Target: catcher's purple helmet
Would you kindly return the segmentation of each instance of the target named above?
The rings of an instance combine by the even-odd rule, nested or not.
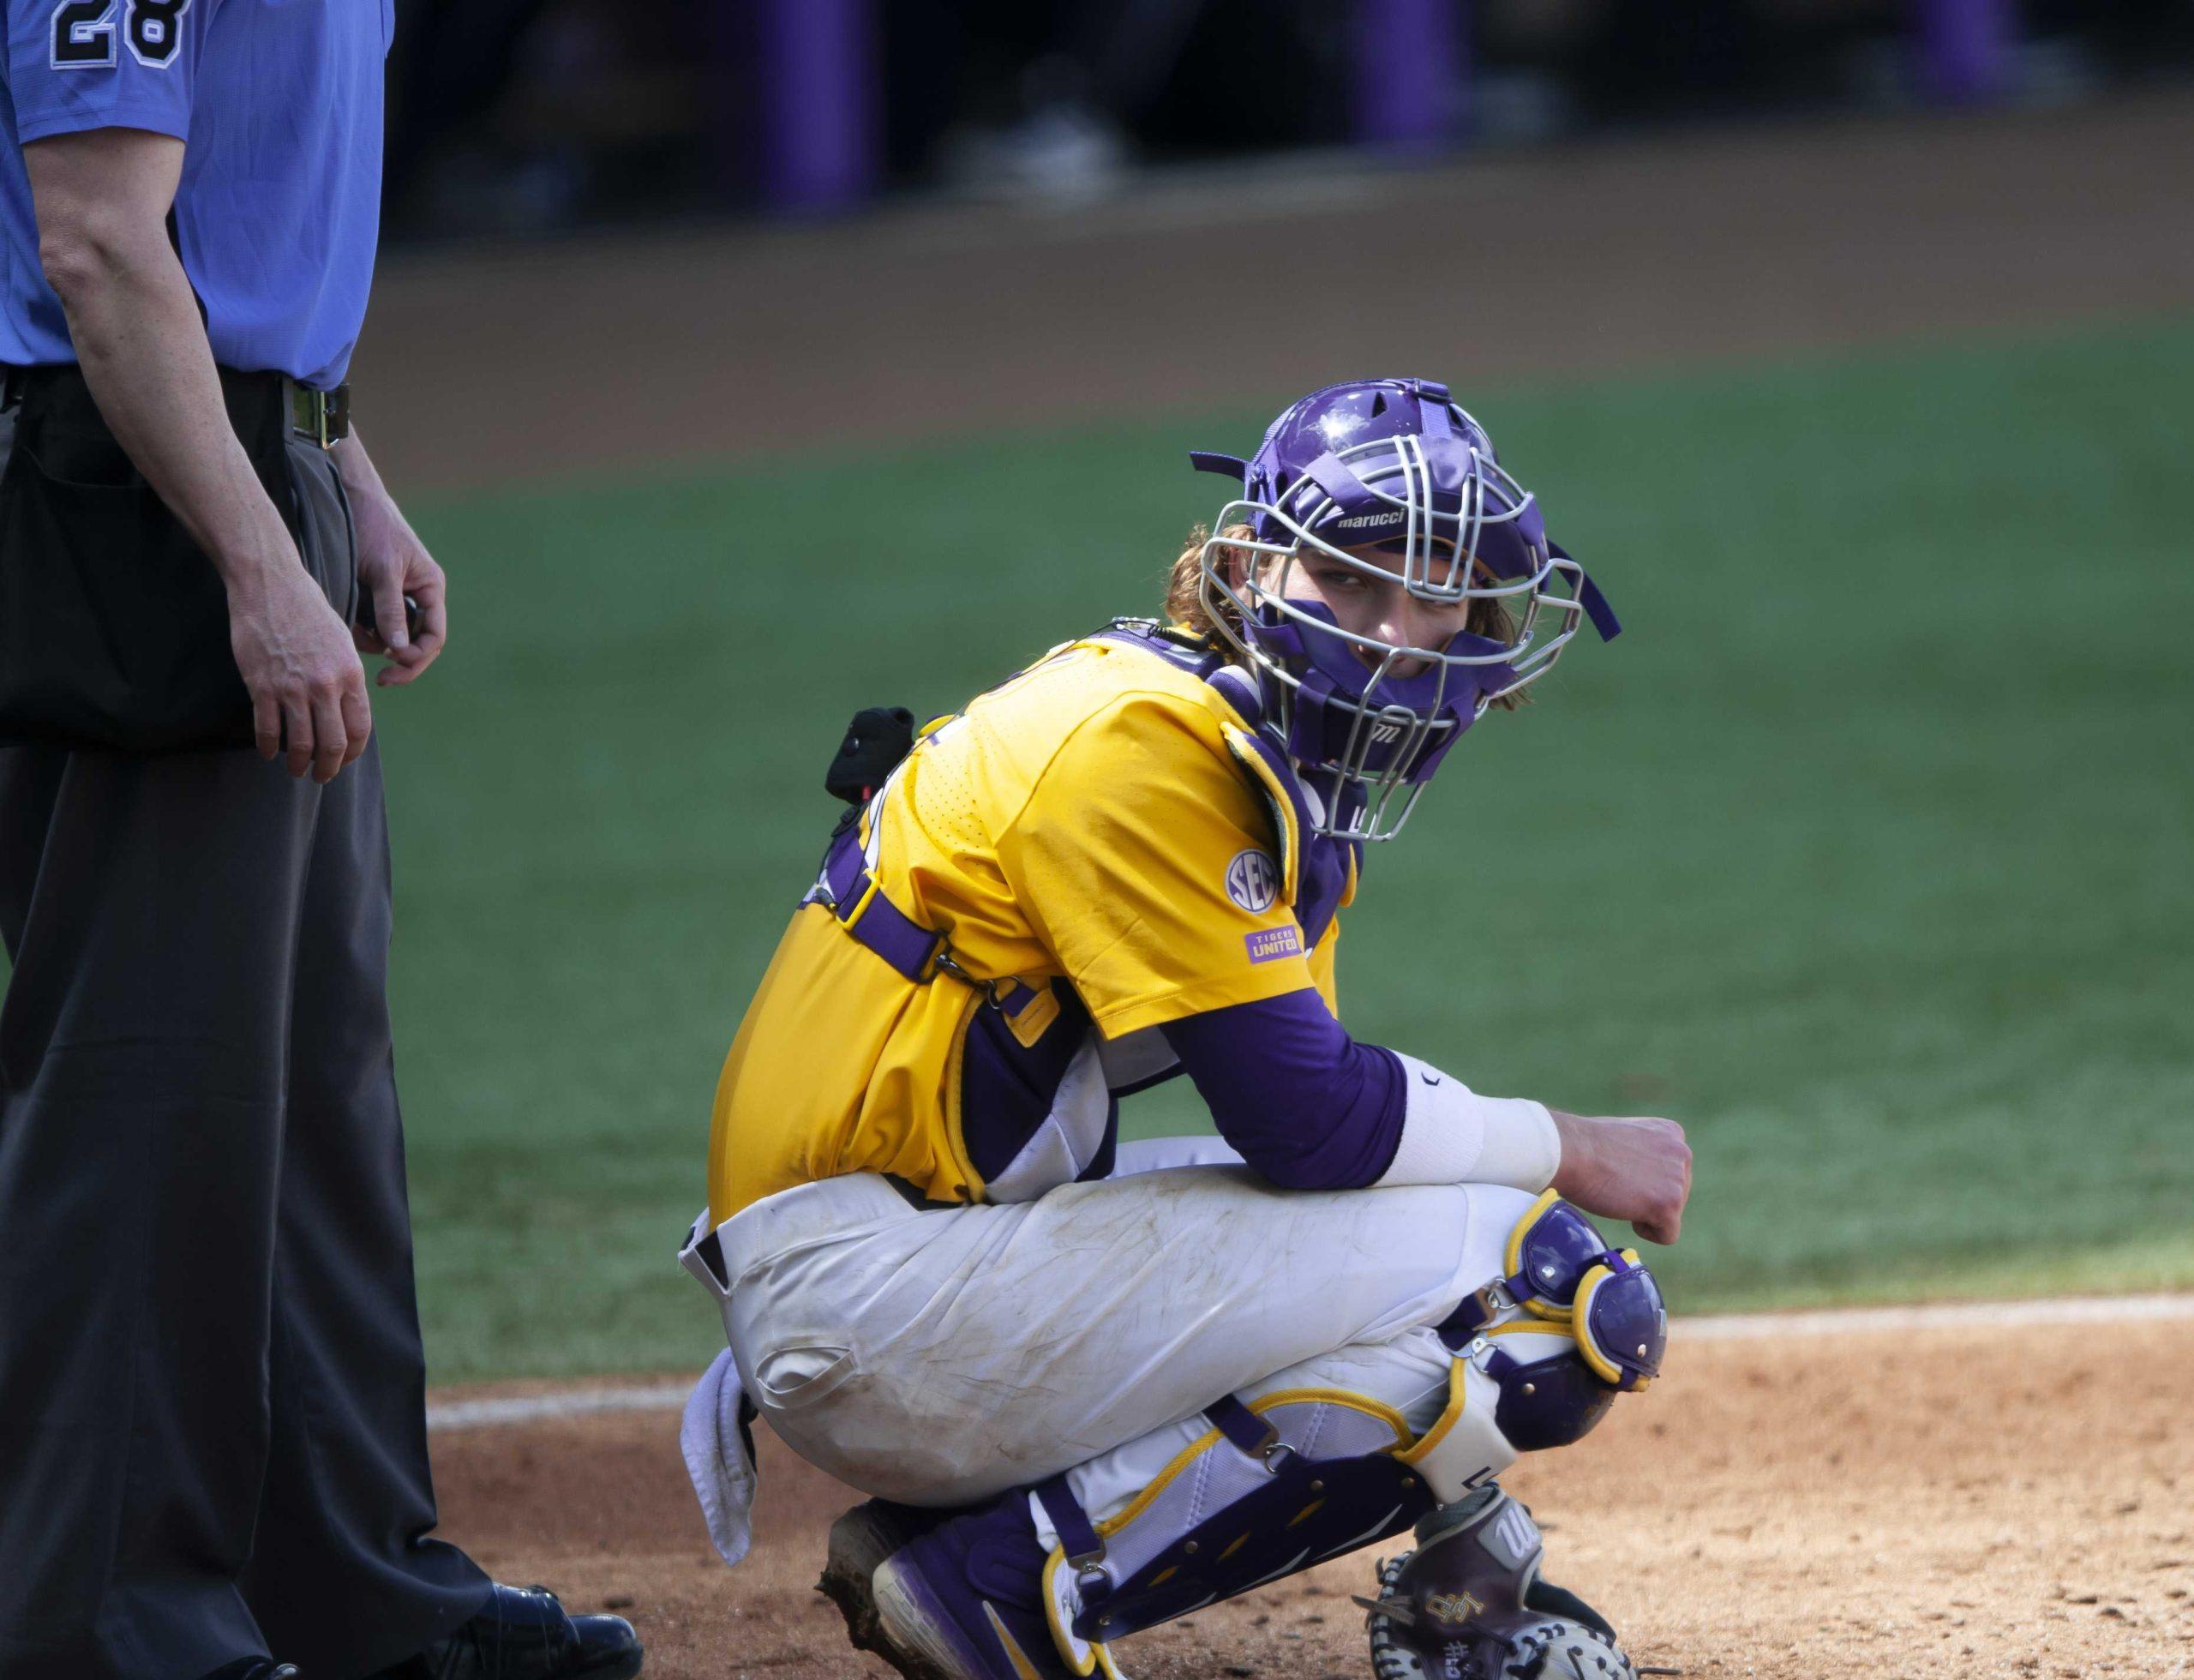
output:
[[[1607,639],[1620,629],[1600,591],[1547,535],[1536,501],[1499,466],[1486,432],[1436,381],[1378,378],[1327,387],[1297,402],[1274,420],[1252,459],[1192,452],[1195,466],[1238,478],[1243,494],[1221,510],[1202,555],[1206,609],[1261,679],[1268,721],[1317,796],[1314,823],[1320,831],[1357,841],[1393,837],[1448,750],[1492,700],[1515,693],[1549,669],[1585,615]],[[1438,647],[1400,647],[1343,629],[1323,603],[1286,596],[1292,567],[1313,550],[1442,605],[1484,598],[1508,603],[1514,633],[1498,639],[1460,631]],[[1239,583],[1226,577],[1222,555],[1244,549],[1258,561]],[[1369,548],[1400,563],[1381,566],[1349,551]],[[1225,537],[1228,526],[1247,524],[1250,539]]]

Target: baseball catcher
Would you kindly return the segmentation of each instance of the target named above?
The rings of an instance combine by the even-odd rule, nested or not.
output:
[[[1418,1525],[1418,1547],[1382,1579],[1372,1636],[1381,1675],[1619,1676],[1627,1671],[1604,1620],[1538,1576],[1538,1531],[1493,1480],[1521,1454],[1573,1443],[1661,1368],[1666,1314],[1639,1251],[1608,1244],[1584,1213],[1628,1220],[1650,1241],[1675,1239],[1691,1173],[1680,1127],[1658,1118],[1580,1118],[1525,1098],[1486,1096],[1426,1059],[1352,1038],[1336,1017],[1335,945],[1371,843],[1393,838],[1465,732],[1543,677],[1586,622],[1610,639],[1616,620],[1473,420],[1433,381],[1380,378],[1321,389],[1280,415],[1252,459],[1196,455],[1238,491],[1176,561],[1162,621],[1122,620],[1058,646],[945,719],[878,709],[857,717],[829,780],[849,803],[736,1033],[716,1093],[704,1213],[682,1257],[719,1299],[729,1345],[688,1404],[683,1444],[714,1539],[730,1562],[744,1553],[753,1475],[746,1430],[758,1413],[803,1457],[873,1497],[836,1521],[823,1581],[858,1644],[922,1680],[1034,1680],[1114,1673],[1119,1640]],[[1415,978],[1464,1009],[1489,977],[1468,922],[1472,900],[1507,883],[1545,884],[1517,824],[1481,819],[1449,842]],[[1211,1111],[1217,1137],[1118,1143],[1119,1101],[1184,1072]]]

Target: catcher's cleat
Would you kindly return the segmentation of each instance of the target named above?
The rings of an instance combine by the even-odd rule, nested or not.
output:
[[[891,1659],[877,1618],[872,1581],[875,1569],[891,1555],[950,1515],[872,1499],[842,1514],[830,1530],[826,1562],[816,1588],[831,1600],[846,1621],[849,1637],[855,1647]]]
[[[1538,1579],[1542,1547],[1538,1531],[1525,1509],[1494,1486],[1434,1512],[1418,1524],[1417,1550],[1380,1566],[1378,1599],[1356,1600],[1366,1609],[1374,1674],[1382,1680],[1635,1680],[1636,1673],[1606,1622],[1575,1595]]]
[[[834,1526],[820,1589],[838,1605],[855,1647],[872,1652],[908,1680],[1075,1680],[1094,1672],[1118,1677],[1108,1656],[1098,1648],[1091,1668],[1077,1668],[1063,1659],[1051,1631],[1043,1601],[1045,1553],[1037,1540],[1024,1496],[1012,1493],[986,1505],[925,1521],[931,1515],[873,1500],[844,1515]]]

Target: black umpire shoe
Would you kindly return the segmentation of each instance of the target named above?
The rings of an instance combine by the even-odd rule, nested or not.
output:
[[[270,1659],[253,1658],[226,1665],[203,1677],[201,1680],[299,1680],[300,1671],[292,1665],[276,1664]]]
[[[380,1672],[372,1680],[632,1680],[641,1673],[644,1653],[634,1629],[622,1618],[607,1615],[570,1616],[546,1587],[519,1588],[496,1583],[486,1607],[451,1635],[410,1659]]]

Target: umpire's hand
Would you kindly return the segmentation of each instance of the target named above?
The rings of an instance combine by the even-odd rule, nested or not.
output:
[[[356,433],[330,449],[352,513],[359,591],[370,608],[370,626],[345,627],[303,569],[292,565],[271,576],[251,574],[257,589],[231,580],[231,645],[254,705],[256,740],[263,757],[285,751],[290,771],[324,783],[363,753],[373,728],[359,655],[381,654],[390,662],[376,676],[383,687],[411,682],[436,659],[447,640],[447,582],[444,575],[390,496]],[[408,619],[406,597],[418,608],[416,626]]]
[[[373,728],[360,660],[350,631],[329,604],[317,581],[293,559],[286,565],[263,567],[231,576],[229,585],[231,648],[252,702],[256,743],[263,759],[285,753],[290,773],[326,783],[363,752]]]
[[[355,530],[360,593],[370,608],[369,624],[355,628],[355,645],[361,652],[383,655],[390,663],[375,675],[378,687],[402,686],[417,679],[439,655],[447,637],[446,577],[382,483],[361,438],[354,432],[331,449],[349,501]],[[407,611],[407,600],[417,607],[416,619]]]

